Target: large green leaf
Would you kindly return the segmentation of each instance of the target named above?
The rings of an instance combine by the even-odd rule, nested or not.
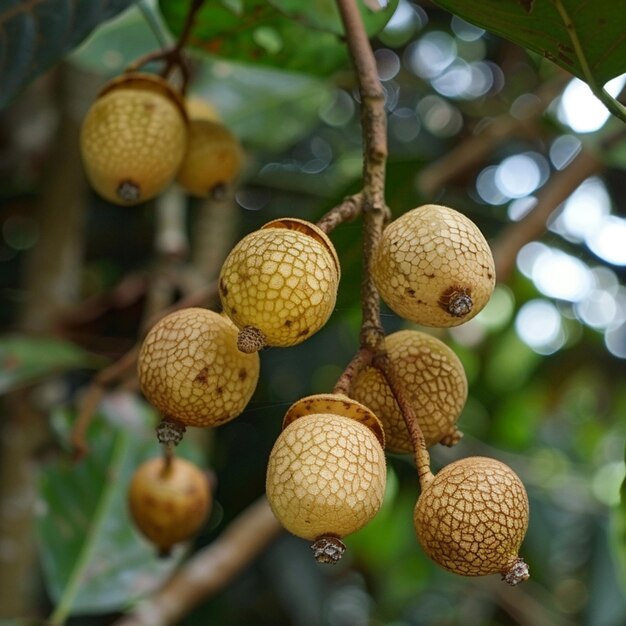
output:
[[[625,27],[626,3],[621,0],[474,0],[434,0],[435,3],[466,20],[538,53],[582,79],[586,79],[581,60],[576,52],[565,20],[570,20],[572,27],[571,32],[578,40],[594,79],[601,85],[626,71],[626,32]]]
[[[100,414],[91,426],[89,434],[90,453],[79,463],[63,458],[47,468],[41,477],[40,490],[43,501],[37,524],[46,584],[49,592],[57,607],[54,616],[58,620],[70,614],[113,611],[127,605],[159,585],[182,557],[181,550],[175,550],[171,558],[159,559],[153,547],[138,535],[128,515],[126,503],[126,492],[132,473],[143,460],[161,454],[153,431],[156,417],[152,410],[132,394],[119,393],[106,396]],[[201,457],[200,452],[188,442],[187,438],[176,452],[198,463]],[[53,417],[54,422],[68,424],[75,418],[71,413],[60,409]]]
[[[237,2],[223,0],[224,2],[205,3],[197,16],[190,43],[194,46],[214,55],[237,61],[269,66],[321,76],[326,76],[347,62],[347,51],[335,34],[319,31],[286,16],[265,0],[244,0]],[[185,19],[187,3],[176,0],[159,0],[159,5],[164,18],[174,34],[180,33]]]
[[[38,75],[49,68],[83,40],[96,26],[128,7],[133,0],[54,0],[0,0],[0,34],[2,42],[2,50],[0,54],[0,106],[4,105],[16,95],[22,87]]]
[[[103,365],[103,360],[87,352],[68,342],[53,338],[33,337],[22,335],[0,337],[0,394],[34,383],[46,376],[71,369],[82,368],[93,368]]]

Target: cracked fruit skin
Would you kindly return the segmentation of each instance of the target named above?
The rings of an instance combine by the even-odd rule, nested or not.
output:
[[[206,475],[196,465],[175,456],[167,468],[163,458],[156,458],[146,461],[135,471],[129,487],[128,496],[129,509],[136,525],[143,535],[156,545],[162,555],[166,556],[174,545],[193,537],[203,524],[212,506],[212,499]]]
[[[411,330],[402,330],[385,337],[385,346],[395,372],[402,381],[423,433],[427,447],[440,443],[453,446],[462,436],[455,426],[467,399],[468,386],[464,368],[455,353],[441,341],[423,332]],[[412,443],[400,409],[382,374],[376,368],[366,367],[354,380],[351,389],[351,396],[372,410],[383,424],[387,450],[398,453],[413,453]]]
[[[418,538],[426,554],[443,568],[460,575],[473,576],[501,573],[510,584],[516,584],[528,578],[528,567],[517,555],[528,526],[529,510],[527,494],[519,477],[506,465],[494,459],[483,457],[470,457],[452,463],[441,470],[428,485],[419,497],[414,512],[414,522]]]
[[[113,203],[121,205],[133,205],[152,199],[162,192],[174,178],[183,159],[187,143],[187,118],[183,102],[177,92],[163,79],[154,75],[138,73],[128,73],[117,78],[106,85],[88,112],[81,129],[81,150],[86,173],[93,188],[103,197]]]
[[[142,391],[148,400],[166,416],[188,426],[206,427],[218,426],[238,416],[243,410],[254,392],[259,376],[259,358],[257,354],[244,354],[237,349],[237,329],[227,317],[203,308],[186,308],[169,314],[154,325],[144,340],[138,360],[138,373]]]
[[[473,318],[487,303],[495,287],[495,267],[491,251],[483,235],[474,223],[461,213],[443,206],[429,204],[414,209],[404,214],[387,226],[375,251],[372,262],[372,276],[381,297],[392,310],[400,316],[415,323],[437,327],[457,326]]]
[[[240,335],[240,349],[249,351],[261,349],[264,345],[285,347],[300,343],[320,329],[330,317],[335,305],[340,272],[337,254],[329,238],[312,223],[293,218],[282,218],[271,222],[246,236],[234,247],[223,264],[219,279],[219,293],[224,311],[242,331]]]
[[[386,478],[386,467],[383,449],[375,435],[368,427],[348,417],[330,414],[311,414],[298,418],[284,429],[276,441],[269,457],[266,482],[267,498],[276,517],[287,530],[297,536],[313,541],[325,536],[341,538],[359,530],[373,518],[382,504]]]
[[[232,133],[220,122],[207,119],[196,119],[192,118],[189,124],[189,139],[186,152],[177,175],[177,181],[189,194],[200,197],[206,197],[216,188],[230,184],[240,172],[243,162],[243,152],[238,141]]]

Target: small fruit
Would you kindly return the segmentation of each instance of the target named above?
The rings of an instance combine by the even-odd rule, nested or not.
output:
[[[132,205],[154,198],[172,181],[183,159],[187,143],[187,118],[183,102],[178,93],[163,79],[155,75],[139,73],[128,73],[109,82],[103,89],[91,107],[83,123],[81,133],[81,150],[87,175],[93,187],[102,196],[115,204]]]
[[[438,327],[456,326],[473,318],[488,302],[495,284],[495,269],[492,255],[485,238],[473,222],[459,212],[443,206],[429,204],[414,209],[402,215],[386,227],[372,259],[372,276],[381,297],[397,314],[415,323]]]
[[[244,354],[237,349],[237,328],[226,316],[201,308],[186,308],[172,313],[158,321],[145,337],[138,360],[138,371],[141,388],[146,398],[166,416],[185,425],[203,427],[220,425],[238,416],[243,410],[254,392],[259,376],[259,358],[257,354]]]
[[[221,122],[221,118],[215,106],[206,100],[198,97],[188,97],[185,102],[186,109],[189,120],[206,120],[216,122]]]
[[[381,506],[385,489],[386,471],[384,452],[374,432],[364,424],[345,416],[327,413],[305,415],[288,424],[277,439],[269,457],[266,482],[266,493],[272,511],[284,527],[294,535],[313,541],[312,549],[318,561],[333,563],[339,559],[345,548],[340,539],[360,529],[373,518]]]
[[[167,556],[174,545],[190,538],[200,529],[208,514],[212,503],[212,499],[207,478],[201,470],[190,462],[174,456],[168,464],[163,458],[153,458],[142,464],[134,474],[129,487],[128,500],[131,514],[137,526],[144,536],[157,546],[160,556]]]
[[[284,218],[272,221],[242,239],[229,254],[222,267],[219,280],[219,292],[224,311],[241,330],[238,342],[240,350],[247,352],[259,350],[264,346],[290,346],[302,342],[322,327],[330,316],[335,304],[340,272],[337,254],[327,235],[311,223],[296,218]]]
[[[385,337],[385,346],[397,376],[402,380],[409,399],[414,409],[428,448],[440,442],[446,445],[455,445],[462,435],[455,426],[466,402],[468,390],[467,380],[463,366],[454,352],[440,340],[425,333],[412,330],[402,330]],[[366,367],[354,380],[350,392],[352,397],[368,407],[378,416],[385,430],[387,450],[400,453],[413,453],[413,446],[399,407],[381,372],[373,367]]]
[[[177,175],[177,180],[190,194],[200,197],[205,197],[218,188],[229,184],[235,179],[241,168],[243,161],[243,152],[237,139],[224,125],[217,121],[212,121],[205,119],[191,119],[189,126],[189,141],[185,155]]]
[[[470,457],[452,463],[441,470],[428,485],[419,497],[414,512],[414,522],[418,538],[426,554],[442,567],[457,574],[468,576],[477,576],[500,573],[509,584],[514,585],[529,578],[528,567],[517,554],[528,526],[529,508],[526,491],[518,476],[506,465],[494,459],[482,457]]]

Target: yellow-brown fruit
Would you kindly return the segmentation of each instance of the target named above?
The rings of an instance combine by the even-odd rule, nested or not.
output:
[[[408,397],[415,411],[427,448],[439,442],[448,445],[455,445],[462,435],[455,425],[467,400],[468,386],[464,368],[455,353],[441,341],[425,333],[412,330],[402,330],[385,337],[385,346],[396,374],[402,381]],[[400,409],[380,370],[368,366],[354,379],[350,393],[358,401],[370,408],[382,422],[385,433],[387,450],[399,453],[413,453],[413,446]]]
[[[483,457],[470,457],[452,463],[441,470],[418,498],[414,513],[414,522],[418,538],[426,554],[442,567],[459,575],[474,576],[501,573],[505,581],[513,585],[529,578],[528,567],[518,555],[519,548],[524,538],[528,526],[529,510],[527,494],[519,477],[506,465],[494,459]]]
[[[297,419],[306,415],[324,413],[337,415],[353,419],[367,426],[374,434],[383,448],[385,447],[385,435],[382,423],[374,412],[359,402],[342,394],[316,394],[299,399],[289,407],[284,417],[282,427],[283,429]]]
[[[224,311],[241,330],[239,341],[240,349],[247,352],[258,350],[265,346],[290,346],[302,342],[322,327],[330,316],[335,304],[340,272],[337,254],[328,236],[312,223],[292,217],[270,221],[260,229],[247,235],[234,247],[223,264],[219,279],[219,292]]]
[[[483,235],[473,222],[459,212],[443,206],[429,204],[414,209],[401,216],[386,227],[372,259],[372,276],[380,295],[390,308],[405,319],[428,326],[447,327],[459,325],[473,318],[487,303],[495,287],[495,267],[490,249]]]
[[[188,461],[174,457],[168,465],[163,458],[151,459],[142,464],[134,474],[129,487],[128,498],[129,507],[133,520],[144,536],[157,546],[161,555],[166,557],[174,545],[191,538],[202,526],[211,508],[212,499],[207,478],[200,469]]]
[[[238,416],[243,410],[254,392],[259,377],[259,358],[257,354],[244,354],[237,349],[237,328],[226,316],[201,308],[186,308],[169,314],[154,325],[144,340],[138,360],[138,372],[142,390],[148,400],[166,416],[186,425],[202,427],[220,425]]]
[[[195,196],[204,197],[215,190],[232,182],[240,171],[243,161],[243,152],[237,139],[224,125],[217,121],[212,121],[205,119],[192,119],[189,124],[189,140],[186,152],[177,176],[177,181],[185,188],[187,192]]]
[[[106,85],[88,112],[81,129],[81,150],[87,175],[91,184],[100,195],[115,204],[132,205],[154,198],[172,181],[183,159],[187,143],[187,119],[184,104],[179,95],[165,80],[157,76],[139,73],[129,73],[115,79]]]
[[[315,542],[312,547],[318,560],[324,562],[336,562],[344,550],[340,539],[360,529],[372,519],[382,504],[386,478],[386,467],[383,449],[373,432],[366,426],[350,418],[331,414],[310,414],[297,419],[285,428],[276,441],[270,455],[267,471],[266,486],[267,497],[273,512],[284,527],[295,535]]]
[[[221,122],[221,117],[213,104],[199,97],[188,97],[185,102],[186,109],[189,120],[204,120],[216,122]]]

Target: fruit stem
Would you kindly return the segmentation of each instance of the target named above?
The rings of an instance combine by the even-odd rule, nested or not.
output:
[[[172,442],[168,442],[163,444],[162,448],[164,461],[163,466],[160,473],[160,477],[164,479],[170,474],[172,468],[172,464],[174,456],[174,446]]]
[[[354,379],[365,367],[371,363],[373,354],[369,349],[361,348],[354,356],[348,364],[341,375],[338,379],[333,389],[333,394],[342,394],[349,396]]]
[[[391,361],[385,352],[375,357],[373,364],[383,375],[400,409],[408,431],[413,446],[415,462],[422,492],[434,478],[430,468],[430,458],[423,433],[419,425],[415,411],[405,392],[403,385],[395,373]]]
[[[345,222],[349,222],[354,220],[361,214],[363,205],[363,194],[361,192],[350,196],[346,196],[340,204],[334,207],[318,220],[317,225],[321,230],[327,234],[333,231],[336,227]]]

